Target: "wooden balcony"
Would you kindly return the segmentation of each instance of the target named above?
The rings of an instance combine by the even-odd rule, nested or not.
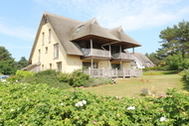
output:
[[[134,60],[134,56],[132,54],[128,54],[123,52],[119,53],[112,54],[113,59],[116,60]]]
[[[109,51],[104,50],[100,49],[93,49],[95,48],[91,49],[83,48],[81,50],[83,53],[85,58],[86,57],[96,57],[107,58],[111,58],[111,56],[109,52]]]
[[[123,77],[121,78],[130,77],[137,77],[142,76],[142,70],[138,69],[129,69],[131,70],[127,69],[121,69],[123,70],[114,69],[109,69],[99,68],[95,68],[91,69],[93,68],[87,68],[89,69],[85,69],[84,72],[85,73],[93,77],[105,77],[116,78]]]

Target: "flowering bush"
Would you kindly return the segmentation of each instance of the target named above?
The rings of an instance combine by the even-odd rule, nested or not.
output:
[[[22,125],[23,126],[38,126],[42,125],[53,126],[60,126],[64,125],[69,126],[82,126],[86,125],[91,126],[96,125],[105,126],[117,126],[121,125],[130,126],[155,126],[170,126],[189,125],[189,93],[181,93],[173,92],[168,94],[167,96],[154,98],[152,97],[148,97],[141,99],[120,97],[100,96],[82,90],[77,88],[74,90],[63,90],[56,88],[51,88],[45,84],[30,85],[32,84],[12,84],[0,83],[0,125],[9,126],[9,125],[14,126]]]

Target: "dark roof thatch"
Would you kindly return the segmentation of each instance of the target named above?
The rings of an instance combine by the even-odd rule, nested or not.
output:
[[[120,27],[110,30],[110,34],[111,33],[115,36],[120,40],[120,43],[118,44],[121,44],[125,47],[123,48],[128,48],[137,47],[141,46],[138,42],[126,34],[124,32],[122,28],[123,27]]]

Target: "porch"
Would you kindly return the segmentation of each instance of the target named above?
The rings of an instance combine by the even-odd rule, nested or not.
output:
[[[121,77],[119,78],[132,77],[137,77],[142,76],[142,70],[140,69],[129,69],[131,70],[125,69],[120,70],[116,69],[112,69],[98,68],[87,68],[89,69],[85,69],[84,72],[85,73],[93,77],[106,77],[117,78]]]
[[[134,56],[132,54],[128,54],[123,52],[118,52],[120,53],[116,53],[112,54],[114,60],[122,59],[123,60],[134,60]]]
[[[81,50],[83,53],[85,58],[86,57],[96,57],[109,58],[110,60],[111,56],[111,55],[109,51],[104,50],[100,49],[96,49],[92,48],[91,50],[91,48],[87,49],[88,48],[82,48]]]

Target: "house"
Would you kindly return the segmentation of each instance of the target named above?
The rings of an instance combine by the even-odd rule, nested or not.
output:
[[[142,68],[140,69],[150,67],[154,67],[155,65],[150,59],[141,53],[137,52],[136,52],[132,55],[134,55],[134,57],[136,65],[133,67],[138,68]]]
[[[134,48],[141,46],[141,45],[125,33],[121,27],[116,28],[111,30],[101,27],[95,18],[84,22],[79,21],[65,17],[46,12],[44,12],[38,29],[32,49],[29,59],[30,65],[22,69],[37,72],[49,69],[54,69],[63,72],[70,73],[77,69],[81,69],[84,68],[84,72],[92,76],[103,76],[114,77],[123,76],[121,77],[130,76],[141,76],[141,70],[137,69],[132,69],[134,58],[133,54],[130,54],[126,49],[133,48],[133,52],[134,54]]]

